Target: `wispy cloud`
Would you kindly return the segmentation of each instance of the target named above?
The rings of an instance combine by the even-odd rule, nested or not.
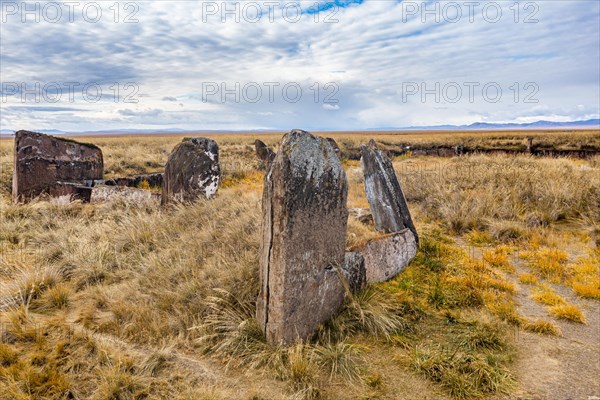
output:
[[[190,129],[250,129],[255,128],[358,129],[396,126],[524,121],[531,118],[557,120],[597,118],[600,113],[600,3],[585,1],[520,1],[498,1],[502,16],[496,20],[496,10],[483,2],[471,10],[461,5],[461,17],[444,2],[420,2],[337,0],[280,2],[275,8],[258,1],[255,10],[245,2],[160,1],[120,2],[118,16],[109,7],[115,3],[99,2],[103,15],[97,23],[88,22],[82,15],[83,2],[74,14],[74,21],[69,23],[67,10],[56,24],[41,15],[40,21],[21,22],[21,13],[1,2],[3,13],[1,26],[2,128],[85,130],[120,128],[168,127]],[[87,18],[95,16],[90,8]]]

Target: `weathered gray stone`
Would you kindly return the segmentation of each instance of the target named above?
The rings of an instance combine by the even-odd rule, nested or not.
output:
[[[338,156],[339,157],[341,156],[340,149],[336,141],[332,138],[326,138],[331,145],[334,149],[335,152]]]
[[[276,155],[265,143],[260,140],[256,139],[255,142],[255,152],[257,157],[261,162],[264,168],[268,168],[272,162]]]
[[[65,196],[77,192],[70,184],[82,184],[86,180],[103,179],[103,158],[101,150],[96,145],[80,143],[72,140],[50,136],[40,133],[25,131],[16,132],[15,139],[13,182],[12,197],[14,202],[26,202],[43,194]]]
[[[460,145],[455,146],[455,155],[460,156],[464,155],[465,153],[465,146],[462,144],[458,144]]]
[[[90,189],[91,191],[90,201],[93,203],[117,201],[123,201],[135,203],[137,204],[150,202],[159,201],[161,196],[160,192],[149,190],[138,189],[129,187],[117,186],[97,185]]]
[[[207,138],[197,137],[195,138],[186,138],[174,148],[166,164],[163,179],[162,204],[166,204],[171,201],[188,202],[193,201],[202,196],[209,199],[215,196],[220,182],[219,150],[216,141]]]
[[[344,262],[348,213],[346,205],[347,197],[347,179],[339,159],[328,141],[301,130],[294,130],[284,136],[280,149],[265,179],[263,203],[262,237],[260,251],[260,291],[257,303],[257,319],[269,342],[286,344],[309,339],[315,332],[318,326],[336,313],[343,304],[345,297],[341,268]]]
[[[354,293],[365,288],[367,284],[366,270],[364,258],[360,252],[346,252],[343,266],[342,267],[342,271],[347,281],[350,291]]]
[[[418,235],[410,214],[407,203],[390,159],[378,149],[375,142],[371,140],[368,145],[361,145],[361,165],[364,175],[364,182],[366,194],[374,219],[376,229],[383,232],[388,233],[398,232],[406,228],[410,229],[418,243]]]
[[[364,263],[366,271],[366,279],[368,283],[373,283],[386,281],[401,273],[404,269],[415,256],[417,251],[417,245],[416,238],[410,229],[405,229],[399,232],[383,236],[383,237],[370,240],[358,246],[354,246],[351,250],[360,253],[364,258]]]

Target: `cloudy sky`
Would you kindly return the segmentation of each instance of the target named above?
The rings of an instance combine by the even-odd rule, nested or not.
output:
[[[338,130],[493,122],[572,121],[600,117],[600,3],[596,1],[415,1],[374,0],[298,1],[169,1],[26,2],[1,0],[2,22],[0,26],[1,74],[1,128],[76,131],[127,129],[303,129]]]

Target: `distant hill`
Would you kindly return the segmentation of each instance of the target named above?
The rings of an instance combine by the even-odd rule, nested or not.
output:
[[[530,123],[493,123],[479,122],[468,125],[443,125],[423,126],[393,127],[362,129],[358,130],[371,131],[395,131],[418,130],[498,130],[505,129],[509,130],[522,129],[551,129],[561,128],[584,129],[596,128],[600,129],[600,119],[591,119],[578,121],[560,122],[546,121],[542,120]],[[53,135],[71,134],[82,135],[125,134],[150,134],[154,133],[161,134],[212,133],[241,132],[280,132],[283,130],[271,129],[220,130],[188,130],[177,128],[171,128],[169,129],[118,129],[91,131],[72,131],[68,132],[54,129],[40,129],[35,131]],[[12,136],[15,131],[8,129],[1,129],[0,134],[4,136]]]
[[[564,128],[584,129],[585,128],[600,128],[600,119],[592,119],[588,120],[561,122],[546,121],[542,120],[530,123],[491,123],[479,122],[468,125],[445,125],[423,126],[416,126],[397,128],[383,128],[369,129],[370,131],[393,130],[487,130],[510,129],[541,129]]]

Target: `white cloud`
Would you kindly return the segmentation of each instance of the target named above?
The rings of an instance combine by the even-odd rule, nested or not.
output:
[[[225,3],[160,1],[133,3],[137,8],[124,9],[126,2],[121,2],[117,24],[109,3],[103,3],[103,17],[97,24],[84,21],[80,9],[73,23],[20,22],[20,14],[2,16],[7,20],[0,25],[3,83],[26,84],[31,91],[37,81],[40,85],[38,100],[28,94],[27,105],[80,109],[51,112],[21,112],[22,96],[9,96],[14,87],[3,87],[1,128],[83,130],[153,127],[195,129],[246,129],[259,128],[354,129],[464,123],[598,118],[600,103],[600,26],[600,3],[585,1],[520,2],[516,24],[513,1],[493,2],[502,6],[502,16],[497,23],[489,22],[493,9],[483,18],[483,4],[476,8],[472,24],[465,6],[462,18],[455,23],[421,12],[421,2],[370,1],[340,9],[332,17],[333,9],[320,12],[318,24],[314,15],[304,14],[298,23],[286,21],[281,8],[273,10],[271,22],[266,9],[259,22],[235,21],[235,15],[220,15]],[[102,98],[96,103],[90,102],[90,87],[83,91],[84,85],[93,83],[102,88]],[[51,104],[47,101],[56,85],[63,90],[59,101]],[[134,10],[138,23],[122,23],[126,15]],[[430,2],[427,8],[443,10],[448,2]],[[538,23],[523,23],[533,11]],[[81,83],[73,91],[64,86],[70,82]],[[496,103],[493,92],[498,87],[503,92]],[[298,2],[304,11],[315,2]],[[324,23],[327,16],[337,19],[338,23]],[[406,13],[411,5],[417,6],[417,13]],[[455,103],[455,87],[463,90]],[[260,98],[256,98],[256,87],[260,88]],[[240,11],[248,2],[239,2]],[[297,86],[303,91],[298,99]],[[124,103],[135,98],[138,103]],[[424,90],[433,91],[423,97]]]

